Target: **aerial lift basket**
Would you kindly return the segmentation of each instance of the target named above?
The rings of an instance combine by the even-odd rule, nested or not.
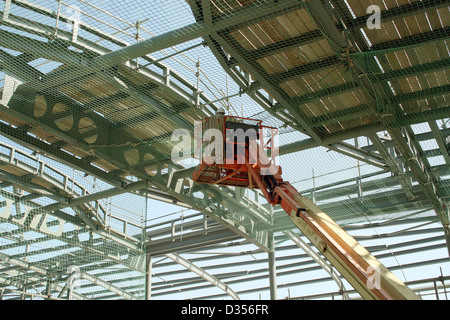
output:
[[[193,180],[198,183],[257,189],[261,191],[269,203],[273,205],[280,205],[286,212],[293,223],[330,262],[364,299],[377,300],[419,300],[418,296],[316,205],[309,199],[303,196],[288,182],[283,180],[281,174],[281,168],[277,163],[278,150],[276,141],[278,133],[276,128],[264,126],[260,120],[228,116],[224,114],[223,110],[219,110],[216,116],[204,118],[199,126],[196,126],[196,148],[195,153],[199,163],[193,174]]]

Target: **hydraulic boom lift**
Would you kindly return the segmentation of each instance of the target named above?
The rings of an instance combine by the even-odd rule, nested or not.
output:
[[[364,299],[385,300],[416,300],[421,299],[334,221],[309,199],[303,196],[288,182],[283,180],[281,174],[281,167],[276,164],[277,150],[275,140],[279,131],[275,128],[264,126],[260,120],[226,116],[222,108],[215,116],[204,118],[196,130],[197,143],[196,155],[201,160],[193,174],[193,181],[200,183],[260,189],[269,203],[273,205],[279,204],[287,213],[294,224],[330,262]]]

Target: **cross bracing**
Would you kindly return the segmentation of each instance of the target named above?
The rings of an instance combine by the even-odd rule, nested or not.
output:
[[[258,192],[192,184],[192,166],[171,162],[172,132],[180,128],[192,130],[193,122],[223,106],[232,114],[259,117],[281,128],[281,158],[285,175],[296,187],[352,232],[365,231],[358,239],[380,259],[391,259],[387,265],[412,283],[409,272],[421,267],[446,266],[448,233],[448,76],[448,6],[444,1],[381,2],[380,29],[367,28],[366,1],[245,1],[174,1],[148,22],[155,10],[152,3],[124,11],[116,4],[78,2],[6,0],[4,4],[0,34],[0,58],[3,75],[0,130],[2,134],[0,178],[2,187],[1,297],[8,298],[141,299],[146,297],[207,298],[242,298],[321,297],[358,298],[345,281],[328,269],[326,261],[308,251],[280,208],[270,209]],[[155,224],[145,216],[159,215],[152,201],[178,206],[182,212]],[[330,284],[316,296],[292,291],[319,283]],[[78,288],[67,288],[70,266],[80,266]],[[184,19],[162,21],[182,10]],[[410,258],[417,253],[431,253],[432,258]],[[344,176],[331,173],[334,169],[352,172]],[[429,281],[428,292],[434,277],[421,277]],[[399,262],[408,255],[408,262]]]

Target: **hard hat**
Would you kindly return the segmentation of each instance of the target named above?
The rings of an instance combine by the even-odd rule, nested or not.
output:
[[[225,115],[225,109],[221,107],[217,109],[216,114],[216,115],[220,116],[221,114],[222,116]]]

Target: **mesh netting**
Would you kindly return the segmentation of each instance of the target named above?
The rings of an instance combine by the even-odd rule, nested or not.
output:
[[[2,180],[1,190],[0,229],[2,298],[7,299],[21,298],[33,299],[142,299],[144,294],[145,255],[143,250],[142,231],[145,218],[145,200],[141,197],[134,199],[128,194],[125,202],[132,201],[133,206],[123,207],[124,200],[117,196],[68,207],[66,199],[76,198],[104,190],[108,185],[77,170],[73,169],[2,139],[0,146],[2,166],[0,171]]]
[[[449,200],[449,62],[448,38],[450,21],[448,3],[444,1],[353,0],[307,1],[218,0],[210,1],[50,1],[6,0],[3,5],[0,32],[0,49],[2,98],[0,130],[7,137],[0,146],[1,167],[0,250],[2,269],[1,280],[11,297],[67,298],[72,293],[74,298],[142,298],[145,243],[142,233],[145,224],[146,200],[134,195],[116,195],[70,207],[69,200],[139,180],[154,179],[189,165],[172,162],[172,151],[179,141],[173,139],[173,132],[181,128],[192,134],[195,121],[214,114],[221,106],[231,115],[260,119],[264,125],[280,128],[282,176],[342,224],[409,217],[447,221],[442,209]],[[185,191],[175,195],[200,209],[216,200],[217,208],[211,215],[224,216],[249,232],[259,229],[291,230],[288,218],[277,206],[273,217],[264,199],[256,191],[197,187],[189,189],[185,180],[175,187]],[[77,275],[80,286],[74,293],[68,289],[72,274]],[[158,187],[174,193],[164,180]]]

